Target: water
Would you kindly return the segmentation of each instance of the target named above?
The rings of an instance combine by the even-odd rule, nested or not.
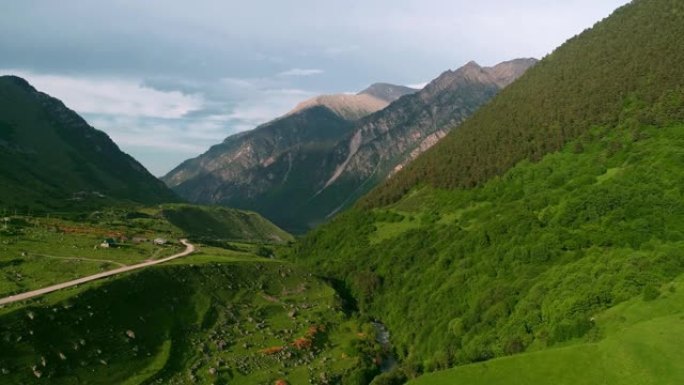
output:
[[[381,372],[387,372],[393,369],[397,364],[396,358],[392,355],[392,349],[390,339],[390,334],[385,325],[379,322],[372,322],[375,329],[376,335],[376,340],[381,346],[383,350],[382,362],[380,368]]]

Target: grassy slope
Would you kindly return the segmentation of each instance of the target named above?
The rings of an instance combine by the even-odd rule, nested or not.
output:
[[[0,296],[10,295],[82,277],[122,266],[170,255],[183,248],[174,241],[182,236],[182,232],[163,220],[148,218],[124,219],[125,214],[95,212],[85,219],[74,220],[40,217],[7,217],[8,221],[0,220],[0,274],[3,278],[0,282]],[[105,249],[98,247],[107,238],[117,238],[117,247]],[[162,246],[154,246],[150,241],[158,236],[172,240],[170,244]],[[144,237],[149,241],[138,243],[130,241],[134,237]],[[120,241],[120,237],[128,237],[127,241]]]
[[[161,210],[161,215],[174,225],[182,230],[187,236],[197,239],[208,239],[232,241],[243,241],[282,244],[295,240],[292,236],[275,225],[257,213],[221,207],[201,206],[180,204],[162,205]]]
[[[256,252],[257,244],[269,244],[268,253],[277,252],[280,245],[293,240],[291,236],[257,214],[224,208],[215,208],[187,205],[166,205],[152,208],[112,209],[83,214],[71,219],[14,216],[0,219],[0,283],[0,296],[14,294],[108,270],[121,266],[170,255],[183,248],[176,241],[186,236],[195,241],[217,244],[237,250]],[[118,247],[105,249],[97,247],[105,238],[116,238]],[[162,246],[154,246],[151,241],[156,238],[168,239],[169,244]],[[135,242],[133,238],[145,238],[144,242]]]
[[[684,382],[684,368],[681,364],[683,356],[680,343],[684,338],[684,276],[663,288],[663,294],[658,298],[648,302],[641,298],[636,298],[606,311],[595,318],[596,326],[606,338],[596,343],[585,343],[562,348],[508,357],[423,376],[409,383],[410,385],[483,384],[540,384],[568,385],[581,384],[679,384]]]
[[[271,384],[280,377],[293,384],[308,384],[310,378],[332,377],[371,366],[371,357],[364,350],[373,351],[372,336],[339,310],[339,302],[333,290],[307,273],[287,264],[256,258],[250,254],[207,248],[204,252],[167,265],[151,268],[116,279],[97,282],[50,295],[33,302],[15,305],[0,310],[0,382],[10,384],[52,383],[58,384],[93,383],[158,384],[205,383]],[[314,349],[300,351],[290,345],[294,340],[304,336],[312,325],[326,327],[314,337]],[[285,352],[275,355],[266,355],[260,350],[274,346],[286,346]],[[294,317],[288,314],[296,309]]]

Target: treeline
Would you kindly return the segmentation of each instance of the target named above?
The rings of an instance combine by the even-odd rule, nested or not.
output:
[[[446,138],[400,173],[359,201],[361,207],[376,207],[395,202],[418,184],[425,184],[441,188],[468,188],[479,185],[496,175],[500,175],[525,158],[536,162],[546,154],[558,150],[569,141],[579,137],[595,126],[628,123],[635,127],[644,124],[661,125],[684,119],[684,38],[684,4],[678,0],[638,0],[617,10],[614,15],[572,39],[544,59]]]

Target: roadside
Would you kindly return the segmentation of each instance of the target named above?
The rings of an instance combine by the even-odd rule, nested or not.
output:
[[[143,262],[138,264],[122,267],[70,281],[23,293],[10,296],[0,299],[0,305],[8,304],[29,299],[60,290],[103,278],[112,276],[127,272],[136,270],[166,262],[189,255],[195,251],[195,246],[189,243],[185,238],[179,241],[187,247],[184,251],[162,259]]]

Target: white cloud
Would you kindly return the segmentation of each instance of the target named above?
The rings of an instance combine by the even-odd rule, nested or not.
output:
[[[280,73],[279,72],[278,76],[289,76],[300,77],[316,75],[323,74],[324,72],[323,70],[319,69],[308,69],[294,68]]]
[[[13,74],[24,78],[37,89],[61,100],[68,106],[80,113],[89,114],[100,114],[122,116],[168,118],[180,118],[188,113],[202,108],[204,102],[202,97],[198,95],[187,95],[177,91],[161,91],[143,86],[141,81],[126,79],[122,79],[87,77],[75,77],[60,75],[38,74],[18,70],[0,70],[0,73]]]
[[[407,87],[420,90],[424,88],[429,82],[420,82],[422,83],[410,84],[406,85],[406,87]]]

